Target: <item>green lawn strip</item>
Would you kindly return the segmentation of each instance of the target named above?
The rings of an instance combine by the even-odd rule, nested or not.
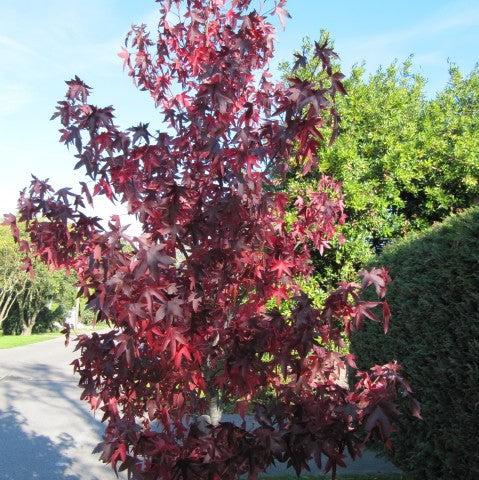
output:
[[[369,474],[343,475],[337,475],[337,480],[409,480],[403,475],[397,475],[395,474],[391,475]],[[265,476],[259,477],[263,480],[298,480],[298,477],[291,475],[273,475],[271,476]],[[332,478],[329,476],[317,475],[303,475],[299,477],[299,480],[327,480]]]
[[[47,332],[49,333],[33,334],[28,336],[16,335],[4,335],[0,332],[0,349],[8,349],[28,345],[53,339],[62,336],[63,334],[59,332]],[[71,338],[74,338],[78,335],[84,333],[89,333],[107,328],[106,323],[98,323],[95,327],[87,326],[84,328],[78,329],[71,334]]]
[[[6,349],[18,347],[49,340],[56,338],[62,335],[60,332],[49,332],[51,333],[33,334],[28,336],[16,335],[6,335],[0,334],[0,349]]]

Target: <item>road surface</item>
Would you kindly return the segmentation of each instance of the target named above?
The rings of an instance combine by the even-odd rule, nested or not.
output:
[[[66,349],[60,338],[36,344],[0,351],[0,480],[112,480],[116,477],[109,467],[98,461],[96,456],[91,454],[92,450],[101,439],[102,425],[93,415],[86,404],[79,400],[80,391],[70,365],[74,357],[71,346]],[[367,451],[360,460],[351,463],[346,470],[340,469],[345,473],[397,473],[397,469]],[[279,465],[267,473],[286,473],[284,466]]]

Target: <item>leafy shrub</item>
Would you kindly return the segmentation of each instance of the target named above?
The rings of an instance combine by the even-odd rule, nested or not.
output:
[[[17,335],[21,334],[22,330],[22,320],[21,320],[18,306],[15,302],[10,310],[8,315],[2,324],[2,331],[4,335]]]
[[[400,362],[422,407],[423,422],[405,415],[400,422],[400,429],[393,440],[394,451],[388,454],[396,465],[420,479],[479,479],[479,452],[475,444],[479,427],[479,208],[473,208],[460,215],[454,216],[422,233],[413,235],[392,245],[377,259],[377,264],[388,266],[393,281],[388,292],[394,320],[386,338],[377,326],[369,324],[352,338],[352,348],[359,358],[359,366],[394,358]]]
[[[79,321],[83,324],[88,325],[93,325],[96,321],[96,313],[90,308],[88,306],[85,300],[84,299],[80,299]]]
[[[33,328],[32,333],[41,333],[50,332],[58,329],[58,324],[62,325],[64,321],[67,314],[66,308],[62,305],[57,305],[49,309],[47,306],[43,308],[38,315],[37,319]]]

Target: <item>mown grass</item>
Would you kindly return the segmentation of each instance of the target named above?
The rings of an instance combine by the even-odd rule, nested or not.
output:
[[[45,341],[53,339],[63,335],[58,332],[51,332],[49,333],[37,334],[33,334],[28,336],[14,335],[6,335],[0,334],[0,349],[6,349],[18,347],[36,343]]]
[[[0,332],[0,349],[8,349],[32,344],[50,340],[62,336],[63,334],[59,332],[47,332],[49,333],[33,334],[28,336],[16,335],[4,335]],[[107,328],[106,323],[99,323],[94,327],[88,326],[84,328],[72,331],[71,338],[74,338],[78,334],[101,330]]]

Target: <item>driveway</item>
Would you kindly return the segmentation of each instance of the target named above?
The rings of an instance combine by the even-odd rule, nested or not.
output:
[[[70,364],[74,357],[72,346],[65,348],[61,338],[26,346],[0,351],[0,480],[112,480],[116,478],[111,469],[98,461],[91,451],[101,439],[102,425],[92,414],[87,405],[79,400],[80,391],[77,386],[77,379],[73,376]],[[398,473],[394,467],[367,451],[360,460],[350,463],[347,469],[340,469],[342,473]],[[269,473],[286,473],[284,466],[278,465]],[[230,421],[235,418],[226,418]]]
[[[65,348],[62,338],[36,344],[0,351],[0,480],[105,480],[115,478],[113,472],[94,457],[90,452],[101,439],[102,425],[94,418],[87,405],[78,400],[80,392],[70,364],[74,357],[71,347]]]

